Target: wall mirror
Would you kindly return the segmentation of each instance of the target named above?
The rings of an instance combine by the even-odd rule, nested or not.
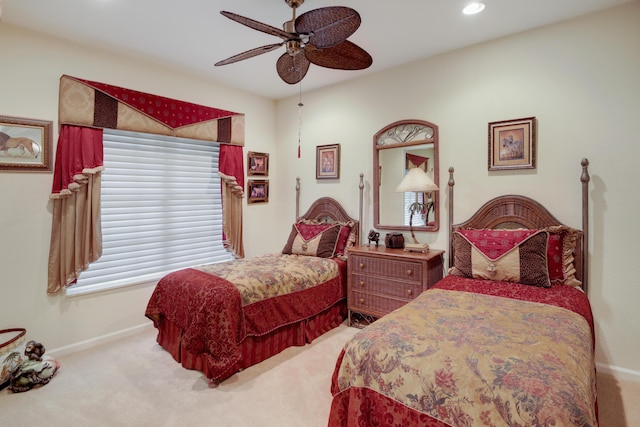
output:
[[[413,215],[412,226],[415,231],[437,231],[439,227],[439,191],[428,193],[406,193],[396,192],[397,187],[412,167],[421,167],[439,188],[438,135],[438,126],[432,123],[419,120],[402,120],[388,125],[376,133],[373,138],[373,186],[374,208],[374,227],[378,229],[402,230],[410,230],[410,206],[418,198],[421,203],[427,203],[431,209]]]

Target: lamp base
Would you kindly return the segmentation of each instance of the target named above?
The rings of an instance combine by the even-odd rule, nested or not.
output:
[[[410,243],[406,243],[404,247],[404,251],[411,252],[426,252],[430,249],[427,243],[416,243],[412,244]]]

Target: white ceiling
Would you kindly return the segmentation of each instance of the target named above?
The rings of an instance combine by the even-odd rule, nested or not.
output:
[[[284,48],[230,65],[214,67],[215,62],[255,47],[280,42],[279,38],[256,31],[228,19],[218,13],[222,10],[230,11],[279,28],[293,15],[284,0],[6,0],[0,0],[1,23],[8,23],[88,45],[160,61],[169,66],[181,68],[200,77],[277,100],[297,93],[300,89],[306,91],[393,67],[437,54],[567,19],[633,1],[629,0],[483,0],[487,8],[480,15],[465,16],[460,11],[470,0],[308,0],[298,10],[298,15],[316,8],[339,5],[355,8],[362,17],[362,25],[349,39],[370,53],[374,64],[366,70],[356,71],[331,70],[312,65],[301,86],[285,84],[277,75],[275,65]]]

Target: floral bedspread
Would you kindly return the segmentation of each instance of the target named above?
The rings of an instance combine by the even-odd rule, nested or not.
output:
[[[403,308],[389,314],[358,333],[345,347],[338,361],[332,384],[333,402],[329,425],[379,425],[532,426],[597,426],[592,326],[583,316],[567,309],[546,304],[455,290],[429,289]]]
[[[221,263],[201,266],[194,268],[225,279],[235,284],[240,292],[243,306],[277,296],[296,292],[313,287],[338,276],[338,268],[336,262],[329,259],[308,256],[273,254]]]
[[[311,257],[275,254],[227,263],[180,270],[167,275],[160,280],[148,303],[145,314],[158,327],[161,316],[183,329],[182,344],[191,353],[204,356],[215,380],[229,376],[229,370],[234,368],[241,356],[240,345],[247,335],[260,335],[283,325],[296,322],[315,315],[344,298],[343,282],[341,272],[345,268],[339,266],[340,261]]]

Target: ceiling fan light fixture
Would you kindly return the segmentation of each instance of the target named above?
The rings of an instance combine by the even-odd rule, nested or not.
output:
[[[218,62],[214,66],[221,66],[247,59],[272,51],[283,45],[287,50],[276,62],[277,73],[285,83],[292,84],[299,83],[305,76],[311,63],[323,67],[344,70],[362,70],[372,65],[372,58],[368,53],[358,46],[347,40],[360,26],[361,18],[357,11],[344,6],[330,6],[309,11],[296,18],[296,10],[305,0],[284,0],[293,10],[293,18],[283,24],[283,30],[228,11],[220,11],[223,16],[255,30],[278,37],[282,42],[251,49]]]
[[[463,13],[466,15],[473,15],[479,13],[485,9],[485,4],[480,2],[472,2],[463,8]]]

